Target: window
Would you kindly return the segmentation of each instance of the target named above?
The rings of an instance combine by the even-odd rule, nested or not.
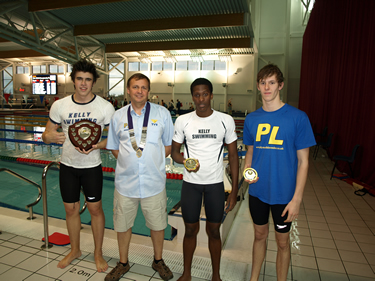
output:
[[[23,74],[24,72],[24,67],[22,66],[17,66],[16,69],[16,73],[19,74]]]
[[[124,94],[124,67],[125,67],[124,63],[120,63],[116,68],[109,73],[109,90],[110,88],[109,95],[112,96],[119,96]],[[109,68],[111,69],[115,66],[113,65],[109,65]]]
[[[210,60],[211,61],[206,61],[202,62],[202,70],[214,70],[214,61]]]
[[[161,70],[168,71],[173,71],[173,63],[163,62],[153,62],[152,65],[152,71],[163,71]]]
[[[187,69],[187,61],[180,61],[176,63],[176,71],[186,71]]]
[[[64,73],[64,66],[62,65],[49,65],[49,73]]]
[[[166,71],[173,71],[173,63],[164,62],[163,65],[163,70]]]
[[[128,70],[131,71],[139,71],[139,62],[129,62],[128,65]]]
[[[149,63],[135,62],[129,62],[128,65],[128,71],[148,71],[149,69]]]
[[[35,73],[40,73],[40,66],[32,66],[32,72]]]
[[[188,64],[188,70],[190,71],[195,70],[199,70],[200,68],[200,63],[198,62],[189,61]]]
[[[226,63],[225,61],[215,60],[215,65],[214,70],[226,70]]]
[[[140,66],[140,71],[148,71],[148,63],[142,63],[141,61]]]
[[[4,91],[2,92],[9,94],[13,94],[13,66],[10,66],[3,70],[3,81]]]
[[[46,65],[33,65],[32,67],[32,71],[34,74],[41,73],[46,73]]]
[[[28,74],[29,72],[29,67],[19,66],[17,66],[16,69],[16,73],[19,74]]]
[[[162,71],[163,69],[163,62],[153,62],[151,66],[152,66],[152,71]]]
[[[57,73],[57,67],[59,66],[55,65],[49,65],[49,72],[52,73]]]

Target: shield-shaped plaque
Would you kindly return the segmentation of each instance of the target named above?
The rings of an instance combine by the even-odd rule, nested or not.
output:
[[[69,126],[68,131],[69,137],[72,143],[75,147],[79,147],[82,150],[88,150],[92,148],[92,146],[98,142],[101,136],[101,126],[92,121],[84,119],[73,124]]]

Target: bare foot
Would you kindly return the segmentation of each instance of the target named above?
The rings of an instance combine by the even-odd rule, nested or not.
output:
[[[82,255],[81,251],[80,251],[74,253],[71,251],[65,258],[58,263],[57,267],[60,268],[64,268],[68,265],[75,259],[79,258]]]
[[[186,275],[185,277],[184,273],[177,281],[191,281],[192,280],[191,275],[189,276]]]
[[[108,265],[106,261],[104,259],[102,255],[99,255],[94,257],[95,259],[95,261],[98,273],[99,272],[104,272],[108,269]]]

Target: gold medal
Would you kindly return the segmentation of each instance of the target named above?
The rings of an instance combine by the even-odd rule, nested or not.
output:
[[[139,159],[142,155],[142,150],[140,149],[139,148],[136,152],[136,155]]]
[[[187,158],[185,161],[184,165],[187,170],[190,171],[195,170],[197,168],[198,164],[198,160],[193,158]]]
[[[243,175],[245,179],[251,181],[255,180],[258,176],[257,171],[255,169],[251,168],[248,168],[244,170]]]

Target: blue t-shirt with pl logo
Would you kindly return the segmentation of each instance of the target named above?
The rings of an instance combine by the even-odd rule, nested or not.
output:
[[[253,146],[253,151],[252,166],[258,173],[259,181],[249,186],[249,194],[268,204],[286,204],[290,202],[295,191],[298,161],[297,156],[297,150],[299,150],[310,147],[316,144],[311,125],[306,113],[287,104],[277,110],[272,112],[265,111],[261,108],[247,115],[244,126],[243,139],[243,144]]]

